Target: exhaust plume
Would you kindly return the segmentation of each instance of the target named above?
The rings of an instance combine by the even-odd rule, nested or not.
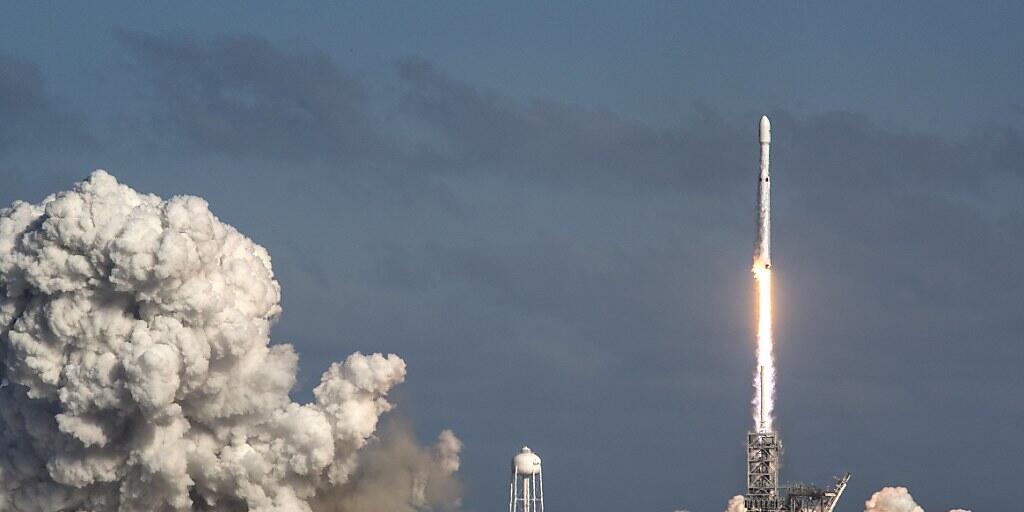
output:
[[[870,499],[865,503],[865,512],[924,512],[923,508],[916,503],[906,487],[885,487],[872,495]],[[951,509],[949,512],[970,512],[968,509]]]
[[[449,430],[442,431],[433,447],[428,449],[417,445],[410,429],[400,421],[397,425],[392,422],[381,434],[381,442],[368,446],[362,453],[362,463],[351,483],[320,494],[315,499],[314,510],[326,512],[414,512],[439,509],[449,510],[460,507],[460,490],[458,483],[451,476],[458,468],[461,443]]]
[[[885,487],[877,493],[871,494],[871,499],[864,502],[864,512],[924,512],[926,511],[913,501],[913,499],[906,487]]]
[[[728,500],[727,507],[724,512],[747,512],[743,495],[737,495]]]
[[[757,313],[756,332],[757,350],[756,354],[757,368],[754,377],[754,395],[753,404],[756,430],[760,432],[773,432],[773,419],[776,373],[774,359],[772,315],[772,275],[770,269],[755,263],[753,270],[757,292]]]
[[[914,501],[907,488],[903,487],[885,487],[872,495],[870,499],[865,503],[865,512],[924,512],[922,508]]]
[[[457,487],[451,477],[458,468],[459,439],[446,430],[433,450],[418,448],[409,436],[392,435],[373,443],[379,417],[392,408],[385,395],[405,378],[405,364],[397,355],[355,353],[324,371],[311,404],[293,403],[287,394],[295,383],[298,355],[289,344],[269,344],[269,329],[281,313],[280,291],[266,250],[215,217],[201,197],[179,196],[166,200],[132,190],[101,170],[70,190],[48,197],[38,204],[16,202],[0,214],[0,511],[174,511],[207,510],[231,511],[408,510],[457,505]],[[345,497],[360,494],[366,498],[347,503]],[[402,451],[402,458],[379,455]],[[387,464],[404,460],[399,468]]]

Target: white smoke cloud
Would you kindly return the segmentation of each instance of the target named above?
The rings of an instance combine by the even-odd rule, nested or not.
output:
[[[298,358],[290,344],[269,345],[269,330],[280,314],[280,288],[273,275],[267,251],[215,217],[204,200],[184,195],[167,200],[136,192],[98,170],[85,181],[36,205],[18,201],[0,212],[0,427],[0,511],[143,511],[232,510],[285,511],[344,510],[348,512],[455,506],[459,497],[451,475],[458,469],[460,442],[450,431],[443,432],[434,450],[421,449],[406,435],[371,444],[380,416],[392,408],[385,395],[405,378],[405,363],[395,355],[356,353],[325,371],[310,404],[296,404],[287,397],[294,383]],[[406,453],[406,468],[397,475],[373,457],[380,453]],[[323,496],[339,497],[367,486],[377,490],[345,506],[325,505]],[[394,498],[386,505],[373,501],[388,492]]]
[[[371,446],[364,450],[361,466],[350,483],[317,496],[315,506],[317,511],[349,512],[353,511],[378,512],[414,512],[427,509],[451,509],[460,507],[460,486],[451,476],[460,463],[458,453],[462,443],[448,430],[442,431],[433,447],[428,449],[416,444],[409,430],[405,425],[392,423],[381,435],[382,442]]]
[[[906,487],[886,487],[874,493],[871,497],[865,504],[865,512],[924,512],[923,508],[916,503]],[[954,509],[949,512],[970,512],[969,510],[961,509]]]
[[[745,504],[744,500],[744,496],[740,495],[736,495],[730,499],[724,512],[746,512]]]
[[[885,487],[872,495],[870,499],[865,502],[865,512],[923,512],[923,510],[913,499],[907,488],[903,487]]]

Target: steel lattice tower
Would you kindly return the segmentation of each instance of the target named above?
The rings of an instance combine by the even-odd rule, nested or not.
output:
[[[745,507],[748,512],[778,512],[783,504],[780,497],[779,476],[782,445],[775,432],[749,432],[747,442],[747,493],[745,497]]]

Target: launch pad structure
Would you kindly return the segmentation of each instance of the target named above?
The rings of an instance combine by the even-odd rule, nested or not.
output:
[[[747,439],[747,493],[744,501],[747,512],[779,511],[781,502],[779,491],[779,474],[782,445],[776,434],[772,432],[749,432]]]
[[[835,487],[825,489],[807,484],[780,485],[779,476],[783,446],[776,432],[749,432],[747,438],[747,492],[744,498],[744,502],[747,512],[833,512],[835,506],[846,487],[851,475],[848,473],[836,479]]]

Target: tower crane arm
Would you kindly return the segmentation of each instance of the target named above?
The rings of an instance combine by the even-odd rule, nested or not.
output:
[[[837,484],[834,491],[830,497],[829,501],[825,505],[823,512],[833,512],[834,509],[840,497],[844,491],[851,477],[851,473],[847,473],[837,480]]]

